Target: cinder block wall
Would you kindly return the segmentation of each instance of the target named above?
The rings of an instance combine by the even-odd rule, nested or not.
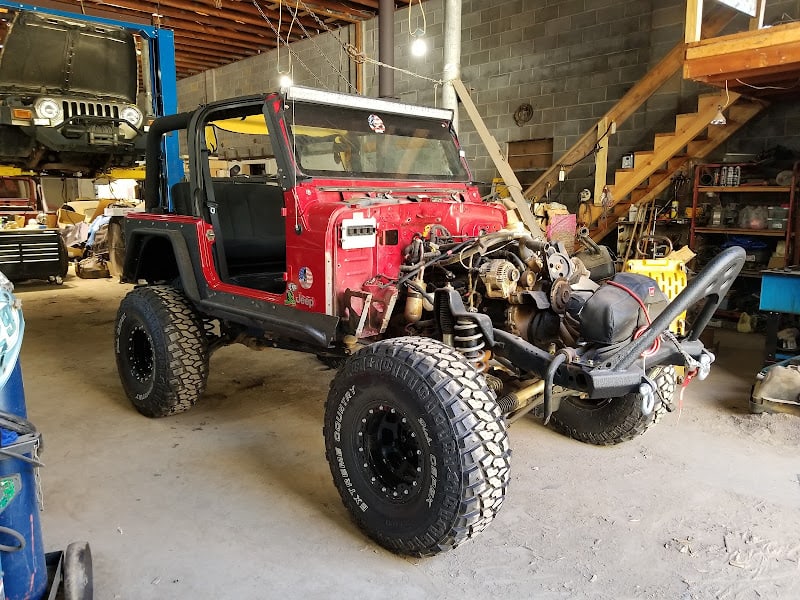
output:
[[[685,0],[464,0],[462,18],[462,76],[490,130],[504,149],[506,142],[539,138],[554,138],[554,161],[592,126],[616,101],[684,36]],[[283,70],[288,69],[288,51],[284,48],[279,54],[274,51],[179,81],[178,94],[181,111],[211,100],[277,89],[278,59]],[[696,94],[710,88],[684,80],[677,74],[610,138],[609,169],[613,172],[624,152],[651,149],[653,132],[674,130],[674,114],[696,110]],[[352,26],[291,45],[299,57],[291,62],[295,83],[347,92],[355,71],[343,48],[354,35]],[[779,144],[800,152],[797,129],[800,124],[800,105],[789,100],[772,108],[738,133],[720,152],[759,152]],[[443,67],[443,0],[424,1],[429,54],[420,59],[409,55],[409,8],[397,12],[395,20],[395,65],[436,81],[441,78]],[[395,75],[395,96],[404,101],[427,105],[441,104],[441,86],[398,71]],[[459,134],[478,181],[490,182],[496,173],[471,123],[462,110]],[[593,161],[588,159],[572,172],[566,182],[553,191],[552,197],[574,209],[580,189],[592,186]],[[766,22],[771,24],[785,18],[800,19],[800,0],[768,0]],[[365,49],[368,56],[377,60],[377,18],[366,23]],[[367,95],[378,95],[377,65],[365,64]],[[520,128],[512,118],[521,103],[531,103],[534,118]],[[411,31],[423,25],[418,6],[415,2],[411,11]],[[745,21],[741,16],[733,26],[743,30]]]

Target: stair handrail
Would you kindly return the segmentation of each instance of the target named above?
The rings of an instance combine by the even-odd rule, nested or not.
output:
[[[671,78],[683,65],[686,47],[686,43],[682,40],[641,79],[629,89],[627,93],[603,116],[593,128],[588,131],[543,174],[523,192],[524,197],[534,202],[541,201],[548,191],[555,187],[556,183],[584,158],[589,155],[601,140],[622,124],[647,100]],[[702,27],[703,37],[712,37],[721,31],[737,14],[735,10],[723,5],[717,5],[705,18]]]

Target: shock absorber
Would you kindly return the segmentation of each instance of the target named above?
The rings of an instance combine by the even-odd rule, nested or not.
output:
[[[461,352],[474,367],[480,372],[485,372],[488,368],[488,352],[485,351],[485,341],[481,332],[477,325],[471,320],[464,318],[458,318],[454,326],[455,333],[454,338],[454,347]]]

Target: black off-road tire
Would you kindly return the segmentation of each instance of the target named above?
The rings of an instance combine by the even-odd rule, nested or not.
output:
[[[653,409],[648,415],[642,412],[642,396],[638,393],[631,393],[618,398],[600,399],[582,399],[577,396],[562,398],[559,409],[551,417],[550,426],[559,433],[583,442],[596,445],[612,445],[631,440],[640,435],[659,420],[660,416],[666,411],[671,410],[676,387],[676,372],[673,366],[659,366],[649,370],[648,375],[656,384],[658,389]]]
[[[93,600],[93,571],[91,551],[88,542],[73,542],[67,546],[63,560],[63,581],[64,586],[63,600]]]
[[[118,371],[126,394],[138,411],[147,417],[162,417],[185,411],[193,406],[205,390],[209,368],[208,343],[201,320],[187,299],[177,290],[169,286],[149,286],[134,289],[123,298],[118,311],[115,327],[115,352]]]
[[[367,535],[392,552],[425,557],[453,548],[484,529],[493,520],[503,502],[509,478],[510,447],[502,414],[484,379],[457,351],[435,340],[417,337],[403,337],[374,343],[349,358],[333,380],[326,406],[324,425],[326,453],[336,487],[353,519]]]

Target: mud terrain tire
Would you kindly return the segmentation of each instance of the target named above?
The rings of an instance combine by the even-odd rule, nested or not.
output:
[[[453,548],[485,528],[496,515],[504,499],[509,478],[510,450],[505,424],[494,397],[483,378],[457,351],[435,340],[417,337],[403,337],[374,343],[349,358],[333,380],[326,406],[324,425],[326,453],[336,487],[353,519],[367,535],[392,552],[417,556],[432,555]]]
[[[642,411],[642,396],[637,392],[617,398],[585,400],[575,396],[562,399],[559,410],[552,414],[550,425],[556,431],[579,441],[596,445],[613,445],[630,440],[642,434],[657,421],[663,412],[671,409],[676,386],[676,372],[673,366],[659,366],[649,370],[648,375],[657,385],[658,391],[652,412],[646,415]]]
[[[118,371],[126,394],[138,411],[147,417],[162,417],[185,411],[193,406],[205,390],[209,368],[208,346],[202,323],[188,300],[177,290],[169,286],[149,286],[137,288],[127,294],[120,304],[115,325],[115,354]]]

